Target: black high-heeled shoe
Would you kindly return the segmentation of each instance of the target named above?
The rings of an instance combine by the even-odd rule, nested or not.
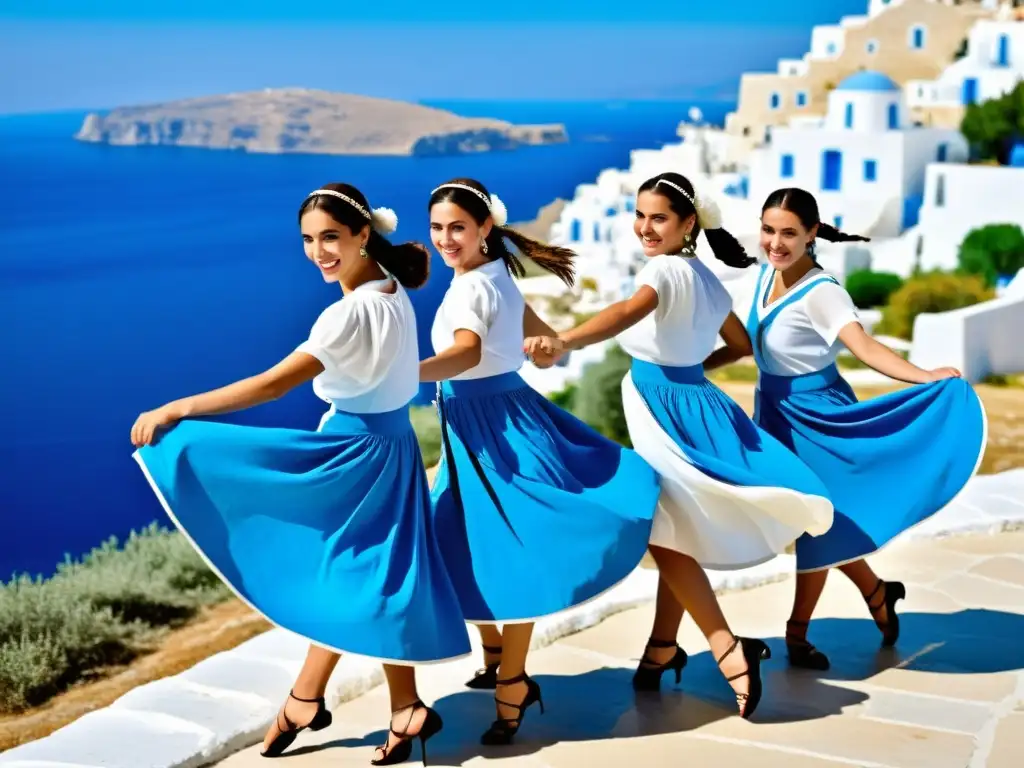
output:
[[[647,647],[633,676],[632,684],[635,691],[659,691],[662,674],[669,669],[674,670],[677,686],[681,681],[681,674],[688,661],[688,657],[685,651],[674,641],[666,641],[650,638],[647,643]],[[655,662],[648,657],[647,652],[649,648],[672,648],[676,649],[675,653],[669,661],[664,663]]]
[[[898,581],[888,582],[879,579],[875,589],[865,599],[872,617],[885,606],[887,613],[887,622],[879,622],[876,617],[876,623],[883,635],[882,647],[893,647],[898,640],[900,632],[899,617],[895,610],[896,601],[906,598],[906,590],[904,584]],[[872,605],[874,598],[882,588],[882,604]]]
[[[465,687],[476,690],[494,690],[497,682],[497,672],[501,661],[488,664],[485,667],[477,671],[471,679],[465,683]],[[483,650],[492,656],[496,655],[500,657],[503,648],[483,645]]]
[[[518,703],[505,702],[495,698],[496,703],[518,709],[518,716],[513,718],[506,718],[498,717],[481,737],[481,744],[491,746],[510,745],[519,729],[527,709],[535,702],[539,704],[541,714],[545,713],[542,699],[540,686],[524,672],[510,679],[497,681],[497,686],[508,686],[521,682],[525,682],[527,686],[527,693],[522,702]]]
[[[808,622],[789,620],[787,624],[787,630],[785,639],[787,650],[789,665],[793,667],[821,671],[826,671],[830,669],[830,662],[827,656],[812,644],[806,640],[806,630],[800,634],[790,632],[791,626],[808,628]]]
[[[760,669],[761,661],[772,658],[770,648],[761,640],[748,638],[734,637],[734,642],[730,647],[717,661],[719,666],[739,645],[747,664],[747,670],[727,678],[728,682],[747,676],[750,678],[748,692],[744,693],[735,692],[734,694],[741,705],[740,716],[744,719],[749,719],[756,709],[761,699],[763,690]]]
[[[382,757],[378,759],[372,759],[371,764],[375,766],[386,766],[401,763],[410,757],[412,750],[412,741],[417,738],[420,740],[422,765],[427,766],[427,759],[426,742],[443,729],[443,720],[437,712],[418,700],[412,704],[392,712],[392,717],[404,711],[409,709],[409,718],[405,729],[399,732],[389,725],[390,732],[399,738],[399,742],[389,750],[387,741],[377,749],[381,751]],[[420,709],[425,709],[427,713],[420,729],[416,734],[409,734],[408,730],[415,712]]]
[[[324,698],[320,697],[316,699],[303,699],[290,692],[289,697],[303,703],[318,703],[318,710],[308,724],[303,726],[298,726],[288,718],[283,707],[278,714],[278,724],[279,734],[260,755],[264,757],[271,758],[280,756],[295,740],[298,734],[307,728],[311,731],[319,731],[331,725],[332,721],[332,714],[326,707]],[[284,727],[280,724],[284,721]]]

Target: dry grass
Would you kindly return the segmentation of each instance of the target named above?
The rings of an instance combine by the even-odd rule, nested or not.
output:
[[[99,670],[102,679],[78,685],[52,699],[41,706],[13,716],[0,716],[0,752],[46,736],[89,712],[105,707],[132,689],[149,682],[179,673],[215,654],[232,648],[268,629],[269,624],[239,601],[233,598],[224,603],[205,609],[187,625],[168,633],[157,650],[124,667]]]
[[[1024,467],[1024,389],[1016,386],[992,386],[985,383],[974,386],[985,407],[989,425],[988,444],[979,474],[996,473],[1019,467]],[[720,381],[718,385],[750,415],[753,411],[753,385],[744,382]],[[858,398],[864,400],[902,388],[907,385],[895,384],[890,386],[854,387]]]

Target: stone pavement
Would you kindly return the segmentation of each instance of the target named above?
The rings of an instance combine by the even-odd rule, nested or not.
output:
[[[598,625],[533,652],[528,669],[542,687],[547,713],[531,708],[513,748],[482,748],[477,741],[494,716],[490,694],[466,690],[461,684],[479,664],[477,659],[422,669],[421,694],[445,719],[445,729],[428,744],[431,766],[507,765],[528,768],[607,768],[686,765],[731,768],[827,768],[852,765],[874,768],[1019,768],[1024,757],[1024,532],[900,542],[873,559],[880,575],[905,582],[909,597],[899,605],[904,629],[897,650],[879,651],[879,635],[854,587],[838,573],[831,576],[811,631],[811,639],[832,658],[832,669],[826,674],[787,670],[782,633],[792,594],[791,578],[723,596],[723,607],[737,634],[768,638],[774,655],[765,668],[765,697],[751,723],[736,717],[734,699],[691,620],[685,622],[680,643],[692,654],[680,687],[666,674],[660,694],[633,694],[629,680],[650,629],[653,604],[615,614]],[[334,725],[318,734],[303,733],[282,760],[288,768],[368,766],[373,746],[383,742],[388,709],[386,689],[380,686],[336,708]],[[254,746],[217,763],[224,768],[267,768]]]

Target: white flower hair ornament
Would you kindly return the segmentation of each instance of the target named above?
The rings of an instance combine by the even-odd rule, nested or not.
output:
[[[697,220],[702,230],[720,229],[722,226],[722,215],[718,204],[710,197],[703,194],[695,195],[695,206],[697,213]]]
[[[507,208],[501,199],[496,194],[491,194],[489,206],[490,214],[495,226],[504,227],[507,223],[508,217]]]
[[[382,207],[373,209],[371,217],[371,223],[374,230],[383,236],[388,236],[396,231],[398,224],[398,218],[396,213],[390,208]]]

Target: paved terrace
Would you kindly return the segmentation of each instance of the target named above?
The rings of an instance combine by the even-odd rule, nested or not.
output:
[[[529,670],[543,688],[547,715],[531,708],[515,747],[483,750],[477,740],[495,714],[490,696],[461,686],[479,664],[478,658],[423,669],[421,695],[443,715],[447,727],[430,743],[431,766],[505,765],[538,768],[698,766],[820,768],[855,765],[873,768],[1019,768],[1024,757],[1024,468],[974,478],[956,501],[874,559],[881,576],[905,581],[909,598],[899,605],[904,628],[897,650],[879,651],[879,635],[857,591],[841,576],[834,574],[826,588],[810,638],[832,658],[833,668],[826,674],[787,670],[782,634],[791,601],[793,557],[785,556],[744,572],[709,572],[737,633],[769,639],[775,658],[766,664],[766,695],[752,723],[737,718],[733,697],[695,627],[687,619],[680,640],[692,656],[679,689],[666,675],[661,694],[635,696],[629,681],[650,629],[657,573],[641,568],[599,600],[539,623]],[[203,661],[180,674],[137,687],[107,707],[88,714],[50,736],[1,754],[0,768],[190,768],[213,764],[229,768],[268,768],[257,747],[293,681],[305,654],[305,641],[275,629]],[[303,733],[281,764],[290,768],[366,766],[385,734],[388,704],[379,664],[349,655],[341,660],[327,693],[336,722],[320,734]]]
[[[734,716],[735,702],[694,624],[688,618],[681,640],[692,656],[679,688],[666,673],[661,694],[633,694],[629,679],[652,622],[652,604],[618,613],[598,625],[533,652],[529,670],[543,688],[547,713],[531,708],[514,747],[484,750],[476,741],[494,715],[489,694],[466,690],[461,685],[477,665],[476,660],[428,668],[422,674],[421,694],[441,712],[447,727],[428,744],[431,766],[510,765],[525,768],[609,768],[680,765],[773,768],[836,768],[840,766],[948,768],[1020,768],[1024,757],[1024,532],[897,544],[876,559],[881,573],[901,577],[909,591],[902,608],[903,631],[898,650],[879,651],[879,636],[853,586],[834,574],[824,594],[812,638],[831,657],[834,667],[826,674],[787,670],[781,633],[793,591],[790,578],[723,597],[724,608],[739,633],[772,638],[773,660],[766,665],[766,696],[751,723]],[[289,768],[337,768],[368,765],[373,746],[383,742],[388,699],[382,685],[336,709],[334,725],[318,734],[302,733],[285,764]],[[255,746],[218,763],[225,768],[267,768]]]

